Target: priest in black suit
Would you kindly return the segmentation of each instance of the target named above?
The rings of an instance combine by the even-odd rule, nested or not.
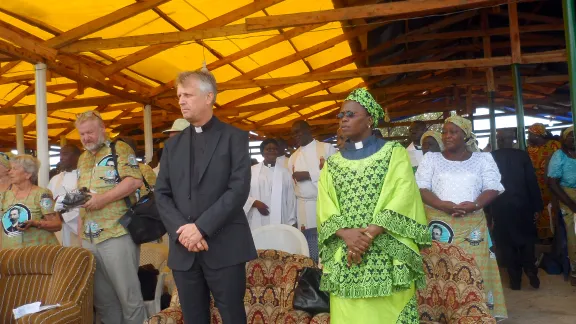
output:
[[[250,164],[248,136],[246,132],[224,123],[213,116],[212,108],[216,98],[216,81],[211,73],[205,70],[181,73],[176,80],[178,100],[183,116],[192,125],[179,134],[166,141],[161,160],[161,167],[155,190],[157,206],[169,236],[169,252],[168,265],[172,270],[179,295],[185,323],[210,324],[210,293],[212,293],[224,323],[247,323],[243,300],[246,286],[245,262],[257,258],[255,246],[243,208],[250,190]]]
[[[535,244],[537,240],[537,234],[535,222],[535,214],[539,212],[544,208],[534,169],[531,161],[527,152],[512,147],[515,139],[515,131],[508,129],[498,130],[497,137],[498,150],[491,152],[502,176],[502,181],[505,191],[486,207],[486,211],[492,217],[494,224],[494,237],[496,245],[506,263],[507,270],[510,278],[510,288],[518,291],[521,287],[522,269],[529,279],[531,286],[538,288],[540,283],[537,273],[535,253]]]

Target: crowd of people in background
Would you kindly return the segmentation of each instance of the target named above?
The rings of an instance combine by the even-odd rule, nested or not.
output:
[[[183,73],[178,80],[178,97],[184,116],[163,132],[170,136],[153,167],[136,159],[137,146],[132,138],[111,141],[106,134],[105,122],[96,110],[77,115],[76,124],[84,150],[69,144],[60,149],[60,161],[46,189],[36,185],[40,162],[32,155],[0,153],[0,202],[3,228],[0,249],[49,244],[84,247],[96,255],[94,305],[104,323],[142,323],[146,317],[138,279],[139,249],[118,221],[128,208],[125,198],[133,203],[154,189],[158,197],[159,210],[168,232],[170,248],[169,264],[181,293],[185,320],[207,317],[207,294],[212,290],[224,319],[243,315],[244,264],[256,255],[249,231],[266,225],[283,224],[300,228],[309,242],[310,256],[324,266],[321,289],[330,293],[332,323],[371,322],[375,318],[391,323],[402,318],[408,324],[418,322],[415,290],[425,284],[419,250],[435,241],[457,245],[474,257],[485,282],[486,304],[498,320],[508,317],[496,255],[507,269],[511,289],[520,290],[523,271],[534,289],[540,286],[534,244],[550,242],[555,232],[565,235],[571,264],[571,284],[576,286],[576,155],[573,126],[564,130],[559,141],[552,138],[543,124],[533,124],[528,130],[528,151],[516,149],[516,131],[506,129],[497,131],[497,149],[489,153],[480,151],[470,120],[458,115],[445,119],[441,132],[432,131],[424,121],[415,121],[409,127],[409,146],[386,140],[377,128],[385,113],[367,89],[356,89],[346,98],[337,116],[340,121],[335,146],[316,140],[308,123],[299,119],[291,127],[291,137],[297,148],[291,153],[285,139],[264,139],[259,146],[263,161],[249,161],[247,134],[219,121],[211,112],[216,96],[215,79],[206,71]],[[74,207],[65,203],[66,197],[85,188],[88,198]]]

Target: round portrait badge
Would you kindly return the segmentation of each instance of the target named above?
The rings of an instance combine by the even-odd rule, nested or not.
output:
[[[452,228],[446,223],[442,221],[431,221],[429,224],[429,230],[431,234],[433,240],[444,243],[452,243],[454,238],[454,232]]]

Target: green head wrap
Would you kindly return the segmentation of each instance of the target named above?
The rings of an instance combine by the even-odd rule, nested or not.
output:
[[[373,118],[374,122],[374,127],[378,127],[378,121],[384,118],[384,112],[382,108],[376,101],[370,93],[364,88],[359,88],[352,91],[345,100],[350,101],[354,101],[358,103],[367,110],[368,114]]]

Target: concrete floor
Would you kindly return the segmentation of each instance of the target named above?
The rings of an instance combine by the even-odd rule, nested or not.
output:
[[[501,272],[503,282],[509,319],[501,323],[510,324],[540,324],[544,323],[559,324],[572,324],[576,323],[576,287],[572,287],[569,282],[565,282],[562,275],[548,275],[541,269],[539,273],[541,281],[540,289],[536,290],[529,286],[528,279],[524,276],[522,284],[522,290],[518,291],[513,291],[509,288],[506,271]]]

